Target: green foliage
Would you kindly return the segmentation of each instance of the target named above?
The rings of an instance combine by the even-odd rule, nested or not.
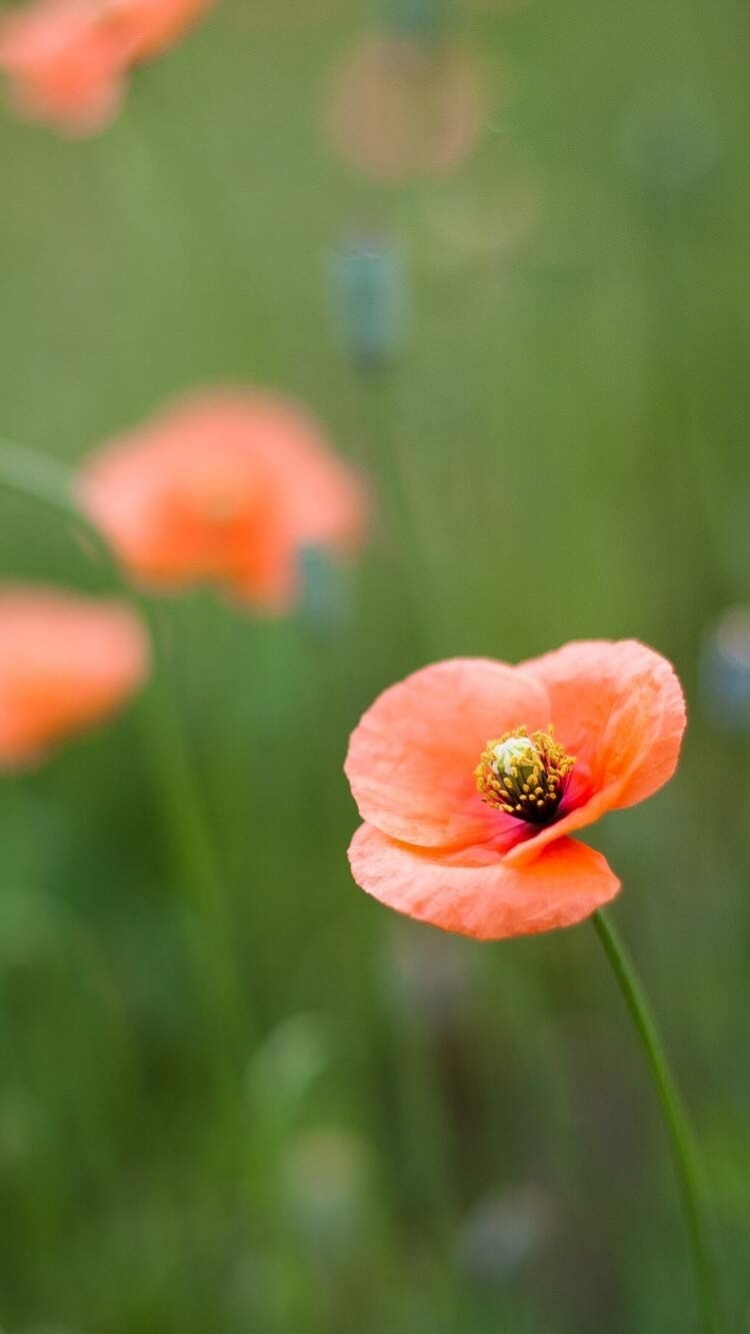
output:
[[[306,400],[371,477],[380,508],[370,546],[355,576],[341,589],[311,553],[307,603],[290,621],[252,621],[207,594],[170,604],[171,669],[214,835],[241,996],[235,1022],[241,1058],[222,1074],[214,1058],[217,1029],[194,975],[182,890],[152,785],[144,703],[106,732],[76,742],[37,772],[2,779],[0,790],[0,1321],[10,1334],[56,1329],[85,1334],[491,1334],[683,1334],[692,1327],[693,1295],[670,1160],[635,1044],[590,929],[492,947],[448,939],[390,918],[351,883],[344,851],[357,819],[341,769],[348,733],[378,690],[433,657],[478,653],[515,660],[577,637],[639,636],[673,658],[687,687],[690,725],[683,766],[669,791],[595,832],[627,887],[617,912],[655,1000],[705,1147],[733,1326],[745,1329],[750,1294],[746,1026],[748,959],[747,737],[719,736],[702,715],[697,666],[707,626],[748,591],[750,258],[746,232],[750,167],[745,14],[735,3],[455,3],[450,29],[481,57],[490,114],[474,156],[453,176],[382,187],[351,175],[324,141],[320,114],[328,74],[370,15],[307,0],[270,7],[229,0],[177,50],[137,73],[122,118],[98,139],[71,144],[2,116],[0,432],[72,461],[182,388],[227,380],[268,385]],[[368,372],[343,350],[330,259],[364,235],[383,245],[405,285],[397,355]],[[1,574],[100,590],[105,583],[64,529],[29,501],[0,496]]]

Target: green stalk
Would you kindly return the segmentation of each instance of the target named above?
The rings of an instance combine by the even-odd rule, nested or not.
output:
[[[212,837],[208,828],[202,796],[196,784],[192,761],[174,691],[169,680],[169,661],[158,615],[139,598],[137,603],[148,620],[154,649],[155,667],[151,685],[144,698],[143,731],[155,779],[158,799],[171,845],[173,861],[188,897],[186,931],[207,1002],[208,1038],[225,1082],[229,1085],[237,1074],[247,1036],[241,1032],[246,1009],[235,964],[233,944]]]
[[[0,484],[23,495],[44,502],[81,532],[87,548],[104,568],[114,586],[137,608],[150,628],[155,668],[145,699],[147,725],[144,729],[157,790],[179,876],[189,897],[188,934],[199,973],[208,996],[212,1047],[225,1079],[231,1079],[231,1068],[240,1053],[239,1021],[244,1012],[214,850],[173,693],[168,684],[169,666],[160,621],[150,601],[128,583],[111,548],[95,525],[79,509],[75,496],[72,473],[64,464],[18,444],[0,438]],[[212,1013],[218,1001],[219,1015]]]
[[[670,1139],[680,1186],[705,1334],[722,1334],[717,1283],[708,1237],[696,1151],[685,1107],[656,1028],[649,1003],[629,955],[615,927],[602,909],[593,914],[593,923],[626,1003],[642,1046],[663,1112]]]

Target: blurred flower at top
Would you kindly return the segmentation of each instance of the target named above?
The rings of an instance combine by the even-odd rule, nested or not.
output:
[[[86,0],[40,0],[36,3],[0,18],[0,66],[9,77],[8,100],[13,110],[23,118],[49,123],[72,137],[92,134],[105,126],[118,111],[124,92],[123,63],[119,49],[103,26],[92,20],[93,6]]]
[[[215,4],[217,0],[98,0],[102,23],[110,30],[130,61],[139,61],[161,53],[180,38],[186,30]]]
[[[137,616],[124,606],[45,588],[10,585],[0,589],[0,769],[28,766],[43,758],[53,745],[116,712],[145,681],[149,664],[149,650],[145,632]]]
[[[324,132],[337,153],[354,169],[376,180],[398,182],[418,174],[448,175],[459,167],[474,148],[486,117],[485,100],[480,76],[472,56],[447,36],[425,37],[408,30],[367,33],[351,47],[331,78],[325,96]]]
[[[301,597],[303,553],[314,547],[344,561],[354,556],[363,541],[369,506],[363,481],[353,467],[335,454],[319,422],[302,407],[273,394],[226,388],[193,393],[172,404],[143,425],[102,447],[82,468],[78,485],[81,503],[136,579],[162,591],[207,584],[223,588],[243,604],[278,615],[291,609]]]
[[[84,137],[104,129],[116,116],[125,94],[125,76],[131,65],[159,53],[178,38],[216,0],[37,0],[0,17],[0,66],[9,78],[8,102],[19,116],[51,125],[68,137]]]

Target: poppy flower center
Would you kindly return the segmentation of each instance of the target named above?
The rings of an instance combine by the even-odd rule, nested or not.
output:
[[[528,734],[526,727],[521,726],[497,739],[488,741],[475,772],[478,792],[484,802],[516,818],[537,824],[546,823],[554,816],[564,795],[575,760],[552,738],[552,724],[547,731]]]

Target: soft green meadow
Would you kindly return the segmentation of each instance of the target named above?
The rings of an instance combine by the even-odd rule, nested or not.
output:
[[[475,151],[454,173],[378,184],[355,174],[325,141],[323,111],[330,74],[360,33],[400,7],[337,0],[227,0],[170,54],[135,73],[123,116],[99,138],[69,143],[0,114],[0,433],[72,463],[185,388],[222,382],[264,385],[306,401],[370,477],[378,508],[370,544],[347,579],[308,552],[305,603],[287,620],[253,619],[208,592],[162,601],[156,610],[169,650],[166,689],[176,697],[220,872],[224,931],[213,938],[188,897],[164,806],[158,735],[163,697],[147,693],[113,725],[76,740],[35,771],[0,778],[0,1324],[6,1334],[647,1334],[688,1334],[698,1328],[683,1224],[663,1125],[623,1006],[590,927],[484,946],[397,919],[354,887],[345,852],[358,818],[341,769],[349,732],[379,690],[427,661],[456,654],[519,660],[578,637],[639,637],[673,659],[687,692],[690,725],[680,771],[665,792],[590,831],[625,883],[613,910],[652,995],[701,1143],[730,1332],[750,1331],[750,1069],[746,1038],[750,964],[749,709],[710,695],[711,634],[725,610],[750,598],[750,322],[748,16],[737,3],[455,0],[448,23],[480,65],[488,109]],[[38,503],[0,494],[0,576],[106,593],[109,580],[74,531]],[[207,985],[196,956],[220,943],[222,985]]]

